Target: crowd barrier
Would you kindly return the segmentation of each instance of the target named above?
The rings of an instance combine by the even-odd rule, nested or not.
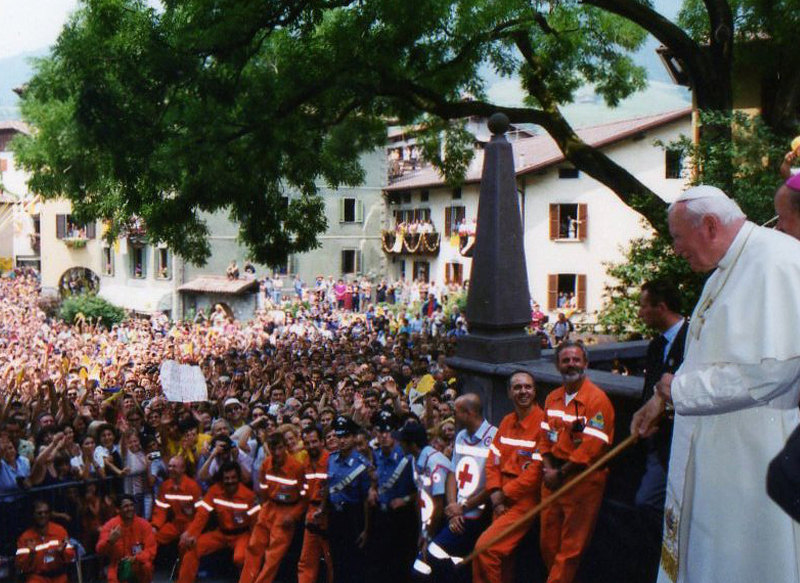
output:
[[[20,581],[15,570],[14,562],[18,537],[33,524],[33,504],[40,499],[48,502],[53,513],[67,515],[69,520],[55,516],[51,519],[66,529],[75,548],[80,565],[70,570],[72,580],[78,581],[77,572],[79,568],[89,576],[80,577],[82,583],[102,580],[99,558],[95,552],[99,526],[117,511],[102,501],[107,496],[113,497],[120,492],[116,477],[83,481],[72,481],[21,489],[12,493],[0,493],[0,582]],[[93,520],[89,505],[98,500],[104,511]]]

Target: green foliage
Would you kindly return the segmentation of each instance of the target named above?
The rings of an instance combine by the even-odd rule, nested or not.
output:
[[[735,34],[740,41],[749,42],[760,37],[764,38],[764,33],[768,32],[770,42],[788,48],[795,43],[797,27],[800,23],[800,17],[796,0],[726,0],[733,16]],[[684,0],[679,15],[678,22],[697,40],[706,41],[709,35],[708,20],[705,16],[706,6],[704,0]]]
[[[767,222],[774,216],[773,201],[774,193],[781,181],[778,170],[786,149],[787,139],[774,133],[760,117],[753,117],[739,112],[729,115],[714,113],[700,113],[700,124],[726,125],[733,128],[731,141],[702,140],[696,145],[686,136],[664,147],[681,151],[688,172],[692,172],[690,184],[709,184],[724,188],[730,176],[733,176],[733,190],[728,192],[739,204],[749,219],[759,224]],[[700,294],[706,276],[691,272],[687,263],[673,254],[669,234],[665,232],[634,240],[626,250],[624,263],[608,265],[607,273],[616,279],[616,284],[606,288],[607,305],[599,315],[598,322],[610,333],[620,335],[645,332],[644,327],[638,317],[638,302],[640,286],[647,280],[663,277],[676,283],[683,296],[683,314],[690,314]]]
[[[684,157],[697,172],[692,175],[691,184],[710,184],[721,188],[736,200],[749,219],[759,224],[769,221],[774,215],[773,199],[775,191],[780,184],[779,168],[791,140],[791,136],[778,134],[768,126],[760,116],[752,117],[742,112],[726,113],[700,112],[698,128],[702,131],[703,126],[727,126],[733,128],[730,141],[702,140],[696,145],[686,136],[668,147],[681,151]],[[732,188],[725,186],[732,176]]]
[[[123,309],[111,303],[104,299],[92,294],[82,294],[84,295],[71,296],[63,300],[60,308],[58,312],[58,317],[65,322],[72,324],[84,319],[87,321],[96,322],[98,318],[102,318],[101,322],[106,328],[110,328],[114,324],[122,322],[126,316]]]
[[[683,313],[690,314],[698,298],[706,276],[693,273],[686,262],[674,254],[668,234],[662,235],[657,233],[650,237],[638,238],[631,242],[625,252],[625,260],[620,263],[607,265],[607,273],[614,278],[616,284],[605,287],[606,305],[598,316],[598,322],[606,333],[622,336],[645,333],[646,329],[638,317],[638,304],[641,285],[647,280],[662,278],[675,282],[681,292],[683,300]]]
[[[479,69],[488,65],[504,75],[522,74],[529,89],[543,90],[563,103],[571,101],[579,85],[590,81],[611,105],[643,86],[645,73],[633,64],[627,52],[642,44],[645,31],[620,17],[573,0],[554,2],[460,0],[370,1],[290,0],[164,0],[157,11],[144,0],[84,0],[48,56],[39,62],[22,101],[23,117],[38,131],[15,142],[18,160],[31,173],[30,188],[48,198],[68,197],[78,220],[101,218],[110,221],[109,236],[116,236],[134,214],[145,222],[150,240],[164,242],[189,261],[202,264],[209,256],[208,229],[201,215],[225,209],[240,226],[239,236],[255,260],[268,265],[284,264],[287,254],[312,250],[327,225],[318,185],[358,185],[364,178],[358,155],[384,145],[387,119],[408,125],[438,117],[432,126],[444,132],[425,141],[428,154],[442,141],[444,155],[432,157],[452,184],[461,180],[472,153],[471,138],[460,124],[450,126],[440,121],[470,115],[449,106],[486,96]],[[534,48],[536,67],[525,63],[516,47],[521,36]]]
[[[456,308],[462,316],[466,316],[467,298],[468,292],[463,290],[457,293],[449,295],[443,307],[443,313],[448,321]]]

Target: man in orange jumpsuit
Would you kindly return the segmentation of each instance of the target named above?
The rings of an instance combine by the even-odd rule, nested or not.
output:
[[[606,394],[584,376],[589,361],[584,347],[581,342],[565,341],[556,349],[556,364],[565,384],[551,392],[546,399],[544,430],[540,445],[543,461],[543,497],[547,497],[606,453],[613,441],[614,423],[614,410]],[[548,583],[569,583],[574,579],[582,554],[590,539],[600,508],[608,471],[603,469],[592,474],[542,512],[541,521],[541,545],[542,557],[549,570]]]
[[[318,427],[312,425],[303,430],[302,435],[309,457],[305,477],[307,489],[306,497],[309,505],[306,515],[303,545],[298,565],[298,583],[316,583],[318,577],[320,558],[324,558],[327,572],[326,581],[333,581],[333,570],[329,544],[327,538],[327,516],[323,515],[320,509],[327,485],[327,470],[329,454],[323,447],[321,432]]]
[[[65,529],[56,523],[50,521],[51,511],[47,501],[35,501],[34,505],[33,526],[24,532],[18,539],[16,555],[16,567],[18,571],[26,575],[25,582],[30,583],[67,583],[68,579],[66,571],[68,563],[74,561],[75,553],[73,547],[69,544],[68,535]]]
[[[262,501],[256,524],[250,537],[239,582],[244,583],[270,583],[274,580],[283,558],[291,545],[296,524],[302,517],[306,507],[303,497],[305,486],[305,469],[295,457],[288,454],[284,435],[276,432],[269,436],[267,442],[271,456],[265,459],[259,473],[259,488]]]
[[[540,499],[542,460],[539,450],[539,437],[544,419],[544,413],[535,401],[534,377],[526,371],[519,371],[512,374],[508,383],[508,394],[515,411],[504,417],[490,446],[490,455],[486,465],[486,489],[490,494],[493,510],[493,522],[477,541],[476,548],[482,546],[536,505]],[[502,581],[511,581],[513,577],[513,561],[509,560],[514,550],[527,532],[527,528],[520,528],[476,557],[473,563],[473,582],[478,583],[496,583]]]
[[[202,499],[202,491],[197,482],[185,475],[186,461],[180,456],[174,456],[169,460],[168,467],[169,477],[162,485],[155,503],[151,522],[155,531],[156,540],[159,545],[165,545],[178,539],[194,518],[197,503]]]
[[[157,543],[150,523],[144,519],[135,515],[135,502],[133,496],[125,495],[120,497],[119,515],[106,522],[102,527],[96,549],[97,553],[109,558],[108,579],[109,583],[117,583],[120,569],[131,568],[136,583],[149,583],[153,577],[153,563],[157,550]]]
[[[199,558],[225,548],[233,548],[233,561],[240,568],[243,564],[251,527],[260,508],[255,502],[255,494],[241,483],[241,469],[235,461],[225,461],[217,472],[218,480],[208,491],[203,499],[198,503],[196,515],[186,531],[181,535],[180,546],[184,551],[181,561],[178,583],[194,583],[199,565]],[[202,533],[212,513],[216,514],[218,526],[216,530]]]

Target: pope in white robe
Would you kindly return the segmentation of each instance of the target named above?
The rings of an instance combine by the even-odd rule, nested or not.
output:
[[[767,467],[799,421],[800,371],[800,243],[789,236],[748,223],[738,206],[717,188],[702,186],[687,190],[670,209],[669,223],[676,253],[686,259],[694,271],[712,271],[691,318],[683,364],[674,376],[666,374],[657,386],[657,394],[634,417],[631,430],[646,435],[652,432],[665,407],[674,404],[675,420],[668,480],[662,555],[658,582],[701,583],[800,582],[800,527],[767,497],[765,483]]]

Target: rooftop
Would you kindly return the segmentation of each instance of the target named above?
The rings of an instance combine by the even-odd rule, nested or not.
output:
[[[239,295],[258,290],[258,282],[253,279],[239,279],[233,280],[229,279],[225,276],[218,276],[208,275],[206,276],[201,276],[179,287],[179,291],[184,292]]]
[[[658,127],[689,117],[692,109],[687,107],[668,112],[613,122],[575,130],[579,137],[588,144],[596,148],[603,147]],[[521,175],[536,171],[565,161],[565,157],[554,140],[547,133],[529,138],[517,140],[513,144],[516,169],[516,174]],[[416,172],[405,174],[391,183],[385,190],[390,192],[421,188],[440,186],[446,183],[438,170],[430,165],[424,165]],[[476,150],[475,155],[467,171],[465,183],[474,183],[480,181],[483,163],[483,150]]]

